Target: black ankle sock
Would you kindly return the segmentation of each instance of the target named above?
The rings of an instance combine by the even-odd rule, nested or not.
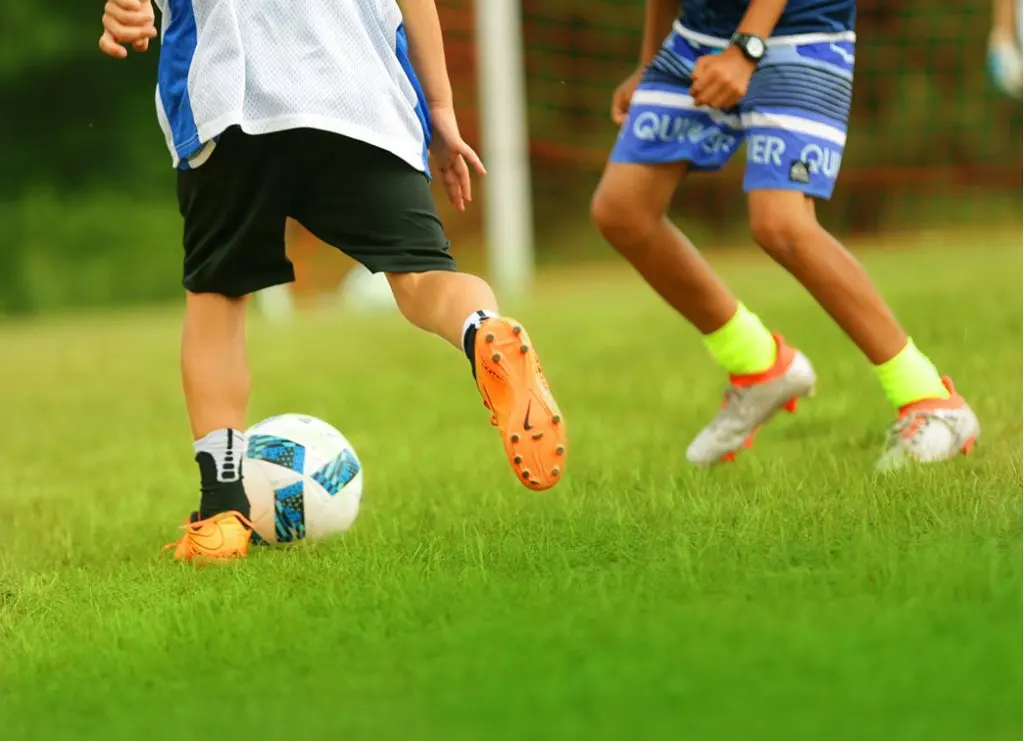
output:
[[[248,518],[250,514],[250,506],[243,483],[242,459],[245,449],[245,437],[240,431],[223,428],[211,432],[195,443],[195,458],[200,470],[201,496],[199,513],[201,520],[226,511],[236,511]]]
[[[494,316],[491,312],[481,310],[476,312],[468,318],[464,327],[462,342],[464,352],[469,361],[474,378],[476,377],[475,354],[475,345],[478,328],[485,320]]]
[[[475,343],[478,327],[474,325],[470,325],[464,334],[463,339],[463,349],[465,354],[469,361],[474,378],[476,377],[475,356]]]
[[[212,455],[201,451],[194,457],[200,469],[201,481],[201,495],[199,512],[200,520],[228,511],[237,511],[248,519],[250,515],[250,504],[246,494],[241,476],[231,481],[224,481],[218,480],[216,463]]]

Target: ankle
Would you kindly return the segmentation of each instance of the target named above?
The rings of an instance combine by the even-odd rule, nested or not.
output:
[[[200,471],[201,498],[199,511],[201,520],[226,511],[237,511],[247,518],[250,514],[250,505],[244,489],[242,466],[245,449],[245,435],[239,431],[229,428],[220,428],[209,433],[194,444],[195,459]]]
[[[488,319],[497,317],[496,313],[486,310],[477,310],[468,316],[463,325],[461,336],[461,344],[463,351],[470,363],[474,378],[476,374],[475,361],[475,351],[477,331],[480,326]]]

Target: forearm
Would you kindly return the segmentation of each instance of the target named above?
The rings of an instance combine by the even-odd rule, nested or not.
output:
[[[428,104],[431,108],[450,107],[453,103],[453,94],[446,63],[441,25],[436,6],[435,0],[400,0],[409,46],[410,60],[422,87]]]
[[[640,63],[642,67],[646,67],[657,54],[671,29],[680,7],[679,0],[646,0],[644,31]]]
[[[992,33],[993,37],[999,37],[1012,38],[1014,31],[1014,19],[1013,0],[993,0],[993,8]]]
[[[750,0],[748,7],[737,29],[738,32],[766,38],[770,37],[783,13],[788,0]]]

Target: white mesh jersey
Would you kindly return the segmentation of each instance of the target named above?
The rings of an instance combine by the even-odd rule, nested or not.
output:
[[[158,116],[176,167],[198,166],[220,133],[233,124],[252,135],[297,128],[314,128],[345,135],[391,152],[418,170],[426,172],[430,125],[428,108],[409,58],[401,11],[395,0],[154,0],[162,15],[160,56],[156,97]]]

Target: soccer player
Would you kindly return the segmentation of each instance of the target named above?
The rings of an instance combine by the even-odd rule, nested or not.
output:
[[[719,170],[746,140],[747,157],[744,181],[751,232],[757,244],[800,282],[866,355],[897,415],[878,467],[889,470],[910,461],[941,461],[970,450],[980,431],[976,415],[903,330],[859,263],[816,219],[816,200],[831,197],[846,141],[854,63],[854,0],[684,0],[647,0],[640,67],[615,91],[611,114],[622,129],[592,203],[592,216],[602,234],[674,309],[702,332],[705,346],[730,380],[721,409],[687,449],[688,460],[702,466],[730,459],[752,443],[757,429],[781,409],[795,410],[796,399],[812,394],[816,377],[808,358],[767,329],[755,313],[739,301],[665,215],[673,193],[687,174]]]
[[[294,280],[284,241],[286,219],[291,216],[324,241],[388,277],[400,310],[410,322],[464,350],[517,478],[530,489],[543,490],[557,484],[564,472],[567,430],[528,335],[516,321],[501,316],[492,289],[480,278],[457,272],[429,188],[428,151],[452,204],[461,211],[472,197],[469,164],[482,176],[485,168],[458,131],[435,0],[349,2],[286,0],[234,3],[215,0],[155,0],[163,16],[156,102],[158,115],[177,173],[177,194],[184,225],[184,282],[186,301],[182,346],[182,377],[201,481],[200,509],[190,517],[175,551],[176,559],[244,557],[252,534],[241,466],[250,378],[245,341],[246,297],[259,290]],[[157,33],[151,0],[107,0],[99,48],[114,58],[126,58],[129,46],[143,52]]]

